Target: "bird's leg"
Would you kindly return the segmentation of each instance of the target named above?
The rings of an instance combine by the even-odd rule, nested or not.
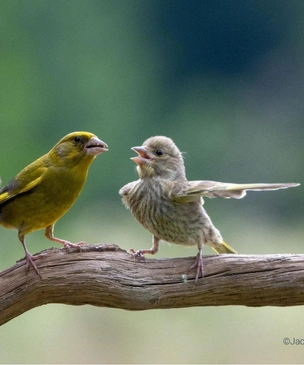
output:
[[[79,245],[80,246],[85,244],[86,243],[82,241],[75,244],[70,242],[66,240],[61,239],[54,237],[53,233],[54,227],[54,225],[52,225],[45,228],[45,237],[52,241],[54,241],[63,244],[65,248],[71,247],[80,249]]]
[[[151,254],[153,255],[157,253],[159,248],[159,242],[161,240],[157,237],[153,235],[152,240],[152,247],[149,249],[141,249],[137,251],[136,251],[133,249],[128,250],[134,255],[132,256],[140,261],[144,261],[145,259],[144,255],[147,254]]]
[[[199,251],[196,257],[196,261],[195,262],[189,269],[190,270],[196,267],[197,267],[196,277],[195,278],[195,282],[197,282],[200,275],[200,273],[203,278],[204,276],[204,270],[202,254],[202,247],[199,247]]]
[[[33,268],[40,277],[41,278],[42,278],[40,273],[35,263],[34,264],[34,260],[39,258],[39,256],[35,256],[31,255],[29,251],[27,249],[24,238],[24,235],[18,235],[19,237],[20,242],[21,242],[25,252],[26,264],[26,270],[28,271],[30,266],[34,267]]]

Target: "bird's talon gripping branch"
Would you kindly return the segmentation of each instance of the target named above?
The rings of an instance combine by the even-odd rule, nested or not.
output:
[[[140,250],[136,251],[133,249],[131,249],[129,250],[132,255],[133,258],[138,261],[142,261],[145,262],[145,257],[143,251],[144,250]]]
[[[81,250],[81,246],[85,245],[85,242],[81,241],[82,242],[75,243],[75,244],[68,241],[64,241],[63,244],[66,249],[71,248],[78,248],[76,249]]]
[[[188,271],[193,269],[196,268],[197,268],[196,276],[195,278],[195,282],[197,282],[200,275],[201,275],[202,278],[204,278],[204,270],[203,259],[200,252],[199,252],[196,257],[195,263],[189,267]]]
[[[40,277],[41,279],[41,275],[34,261],[35,260],[39,259],[41,255],[34,256],[29,253],[26,253],[26,271],[28,272],[31,265],[35,271]]]

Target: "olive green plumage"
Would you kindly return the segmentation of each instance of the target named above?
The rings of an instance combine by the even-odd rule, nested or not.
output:
[[[26,253],[27,265],[32,265],[38,274],[39,272],[33,260],[33,258],[27,250],[24,241],[24,236],[35,230],[46,229],[45,233],[46,237],[54,241],[64,244],[66,246],[73,246],[70,242],[53,237],[53,228],[56,221],[68,211],[79,195],[86,181],[89,167],[96,155],[107,150],[107,145],[96,137],[94,134],[86,132],[75,132],[69,134],[61,139],[49,152],[26,167],[12,180],[0,190],[0,225],[9,228],[17,229],[19,239],[23,245]]]

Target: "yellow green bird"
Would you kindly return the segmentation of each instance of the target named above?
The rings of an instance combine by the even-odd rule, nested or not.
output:
[[[53,232],[56,221],[68,211],[79,195],[86,181],[89,167],[96,156],[101,153],[108,151],[108,146],[94,134],[80,131],[71,133],[62,138],[50,151],[23,169],[19,174],[0,190],[0,225],[8,228],[17,229],[19,239],[25,251],[26,265],[27,269],[32,266],[39,276],[39,271],[34,261],[36,257],[31,255],[27,249],[24,236],[35,230],[45,229],[45,236],[50,240],[61,243],[66,247],[75,247],[84,242],[74,244],[68,241],[54,237]]]

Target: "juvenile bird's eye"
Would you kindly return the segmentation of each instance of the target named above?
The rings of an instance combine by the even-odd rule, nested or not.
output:
[[[159,156],[163,155],[164,151],[161,149],[159,149],[155,151],[155,153],[158,157]]]
[[[74,140],[77,144],[78,143],[81,141],[81,137],[77,136],[74,138]]]

